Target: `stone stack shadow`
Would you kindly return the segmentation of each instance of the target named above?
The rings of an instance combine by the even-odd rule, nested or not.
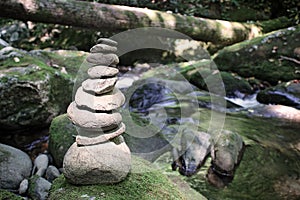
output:
[[[77,130],[76,142],[70,147],[64,158],[63,165],[65,178],[71,183],[79,185],[94,184],[99,184],[114,183],[122,181],[127,175],[131,168],[131,158],[130,151],[121,134],[125,132],[125,126],[122,122],[121,114],[116,110],[124,104],[125,98],[121,91],[115,87],[117,80],[116,76],[119,71],[116,67],[119,61],[118,57],[115,53],[117,52],[117,42],[109,39],[102,38],[98,40],[98,44],[91,48],[90,54],[86,59],[87,63],[91,66],[87,71],[88,79],[84,80],[81,85],[77,90],[75,96],[75,100],[69,105],[67,113]]]

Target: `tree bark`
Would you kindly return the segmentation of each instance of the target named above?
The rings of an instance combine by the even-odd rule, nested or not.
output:
[[[122,31],[135,28],[146,27],[160,27],[175,30],[187,35],[193,39],[223,45],[228,45],[259,36],[262,32],[263,26],[259,25],[218,20],[206,19],[167,13],[148,9],[123,6],[102,4],[71,0],[0,0],[0,16],[10,18],[21,20],[69,25],[80,27],[109,31]]]

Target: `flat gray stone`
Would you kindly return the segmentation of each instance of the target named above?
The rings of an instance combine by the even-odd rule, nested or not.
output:
[[[76,142],[70,147],[64,158],[63,165],[64,170],[63,172],[68,182],[77,185],[100,184],[105,184],[116,183],[121,181],[125,179],[131,168],[131,158],[130,151],[128,147],[124,141],[117,144],[113,142],[109,141],[98,145],[84,146],[78,146]]]
[[[117,77],[112,77],[114,78],[98,79],[88,79],[83,82],[82,83],[82,87],[84,91],[91,92],[98,94],[101,94],[106,93],[112,91],[118,79]]]
[[[21,181],[22,181],[30,176],[32,168],[32,164],[31,160],[27,154],[22,151],[10,146],[4,144],[0,144],[0,188],[5,189],[11,189],[15,190],[19,188]]]
[[[95,66],[90,68],[89,68],[87,72],[90,78],[94,78],[109,77],[116,76],[119,72],[119,70],[117,68],[104,66]]]
[[[111,65],[115,65],[119,63],[119,59],[117,55],[115,54],[110,53],[106,54],[102,53],[91,53],[87,56],[86,61],[88,62],[97,65],[103,65],[107,66]]]
[[[110,140],[120,135],[125,132],[126,128],[125,124],[123,123],[121,123],[120,127],[119,127],[116,129],[108,132],[100,133],[96,136],[92,137],[81,136],[81,135],[76,136],[76,143],[79,145],[93,145],[98,144],[109,141]]]
[[[107,38],[101,38],[97,40],[97,43],[100,44],[106,44],[112,46],[116,46],[119,44],[115,41]]]
[[[84,91],[82,87],[79,87],[75,95],[75,101],[78,106],[83,107],[87,107],[93,110],[100,111],[109,111],[114,110],[120,107],[124,104],[125,100],[125,96],[123,94],[120,90],[116,88],[112,91],[108,93],[98,96],[93,95]]]
[[[98,131],[102,130],[104,131],[113,129],[118,127],[118,125],[122,122],[122,118],[121,114],[116,112],[110,113],[95,113],[87,110],[81,109],[77,107],[75,102],[72,102],[69,106],[67,110],[68,115],[73,123],[78,126],[84,128],[88,130],[92,130],[94,129]]]
[[[90,49],[91,54],[92,53],[113,53],[117,52],[117,47],[110,46],[105,44],[98,44],[94,46]]]

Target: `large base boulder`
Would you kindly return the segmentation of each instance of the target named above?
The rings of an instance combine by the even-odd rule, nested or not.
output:
[[[78,146],[76,142],[71,146],[65,156],[63,164],[64,170],[64,174],[69,182],[76,185],[99,184],[116,183],[121,181],[125,179],[130,170],[131,166],[131,158],[130,151],[124,141],[118,141],[114,142],[108,141],[102,144],[87,146]]]

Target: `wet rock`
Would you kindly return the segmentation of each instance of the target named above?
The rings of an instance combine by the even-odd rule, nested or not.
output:
[[[213,166],[217,173],[226,175],[233,176],[233,172],[235,167],[239,162],[241,158],[242,151],[244,146],[243,140],[239,134],[230,131],[224,130],[218,133],[216,132],[213,136],[213,144],[211,153],[212,161]]]
[[[180,174],[187,176],[190,176],[196,173],[199,168],[203,165],[207,156],[210,152],[211,144],[210,140],[211,136],[208,134],[204,132],[197,132],[197,131],[186,128],[183,132],[181,138],[181,149],[179,155],[175,155],[178,153],[173,151],[173,156],[175,161],[173,162],[172,167],[173,171],[174,169],[175,171],[178,166]]]
[[[234,176],[234,172],[237,166],[241,161],[244,149],[244,143],[242,137],[236,133],[226,130],[220,131],[215,131],[212,136],[213,136],[212,140],[211,157],[212,159],[210,168],[207,175],[208,181],[212,184],[217,187],[223,187],[227,185],[232,181]]]
[[[60,172],[59,171],[55,166],[51,165],[49,165],[46,171],[45,177],[48,181],[52,183],[53,180],[60,176]]]
[[[24,179],[29,177],[32,169],[32,163],[28,155],[23,152],[22,151],[10,146],[4,144],[0,144],[0,188],[7,189],[18,189],[20,185],[21,181],[25,180]]]
[[[261,103],[266,104],[277,104],[294,107],[295,108],[300,109],[300,82],[295,80],[296,81],[292,81],[280,84],[274,87],[271,87],[259,92],[257,96],[257,100]]]

